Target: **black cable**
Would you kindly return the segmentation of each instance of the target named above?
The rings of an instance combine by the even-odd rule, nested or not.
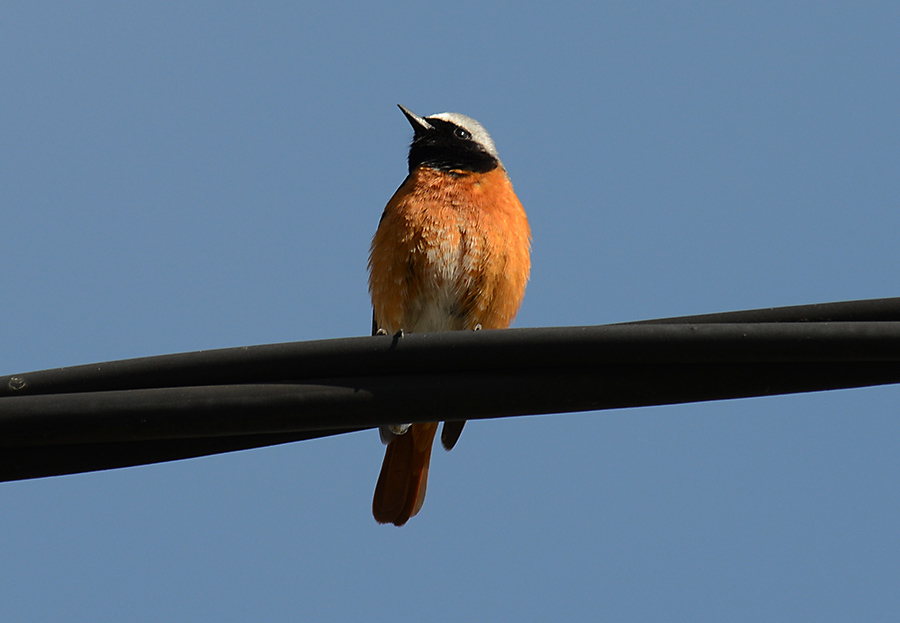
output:
[[[855,387],[900,382],[900,298],[707,315],[604,326],[378,336],[234,348],[109,362],[0,377],[0,481],[163,461],[313,438],[398,422],[488,418],[653,405]]]

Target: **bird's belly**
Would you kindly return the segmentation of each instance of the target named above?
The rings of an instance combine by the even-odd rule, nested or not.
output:
[[[454,281],[434,281],[420,292],[418,297],[410,300],[402,328],[409,332],[430,332],[460,330],[468,328],[466,317],[462,312],[461,303],[461,292],[458,284]]]

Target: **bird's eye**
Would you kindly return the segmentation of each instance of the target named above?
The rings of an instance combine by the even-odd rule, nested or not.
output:
[[[454,131],[454,135],[455,137],[463,140],[467,140],[471,138],[471,133],[463,128],[457,127]]]

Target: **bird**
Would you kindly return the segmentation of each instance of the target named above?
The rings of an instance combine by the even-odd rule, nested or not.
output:
[[[448,112],[422,117],[399,105],[414,132],[408,155],[408,175],[385,207],[369,250],[368,286],[373,308],[373,334],[403,337],[404,333],[502,329],[510,326],[522,302],[531,267],[531,233],[528,219],[488,132],[478,121],[458,113]],[[373,497],[373,515],[378,523],[402,526],[422,508],[425,497],[431,452],[438,425],[437,421],[381,427],[381,439],[388,445]],[[465,424],[464,413],[458,420],[444,422],[440,441],[447,451],[453,448]]]

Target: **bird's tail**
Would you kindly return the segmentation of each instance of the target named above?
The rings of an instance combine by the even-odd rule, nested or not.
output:
[[[386,448],[385,457],[376,487],[373,502],[373,515],[378,523],[392,523],[398,526],[402,526],[421,509],[425,498],[429,466],[433,442],[437,430],[438,422],[413,424],[405,434],[395,436]]]

